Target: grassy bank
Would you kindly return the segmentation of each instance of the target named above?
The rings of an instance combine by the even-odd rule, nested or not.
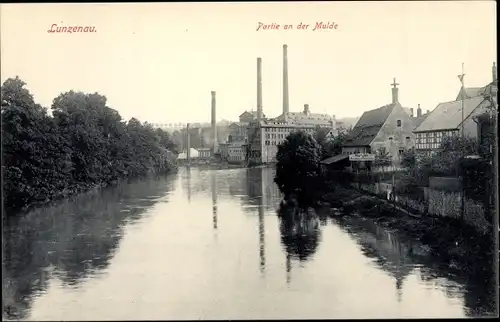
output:
[[[481,235],[472,227],[456,219],[447,217],[437,217],[429,215],[419,217],[400,210],[385,200],[373,196],[369,196],[355,189],[339,186],[335,186],[331,191],[324,194],[320,203],[326,206],[339,209],[336,214],[364,216],[371,219],[379,225],[412,239],[417,240],[429,247],[431,254],[455,268],[469,272],[476,273],[489,263],[493,265],[492,260],[494,256],[494,241],[493,234],[487,235]],[[485,265],[477,265],[481,262]]]

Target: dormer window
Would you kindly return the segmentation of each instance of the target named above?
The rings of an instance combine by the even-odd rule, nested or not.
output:
[[[401,120],[397,120],[397,127],[401,127]]]

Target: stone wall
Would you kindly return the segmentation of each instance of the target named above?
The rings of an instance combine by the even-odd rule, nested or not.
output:
[[[411,212],[418,213],[422,215],[430,215],[460,219],[461,213],[461,192],[453,192],[427,188],[425,195],[425,200],[417,200],[409,196],[401,195],[396,195],[395,200],[397,204]],[[470,199],[466,198],[464,204],[464,219],[467,223],[476,228],[479,233],[486,233],[490,227],[490,223],[485,219],[485,211],[481,204]],[[387,183],[377,183],[365,184],[351,183],[352,187],[357,188],[385,199],[389,199],[390,193],[392,190],[392,185]]]

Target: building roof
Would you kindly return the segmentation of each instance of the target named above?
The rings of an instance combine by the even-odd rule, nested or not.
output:
[[[452,101],[448,102],[440,103],[423,121],[413,132],[418,132],[442,130],[457,129],[462,122],[462,101]],[[467,99],[463,100],[464,110],[464,118],[466,119],[485,99],[481,96]]]
[[[241,118],[243,116],[247,116],[245,115],[251,116],[256,118],[257,116],[257,111],[244,111],[239,117]],[[265,115],[266,114],[262,113],[262,117],[265,117]]]
[[[332,121],[334,121],[334,117],[327,114],[314,113],[294,112],[287,112],[277,117],[276,120],[290,122],[298,124],[313,125],[325,125],[332,124]]]
[[[397,105],[395,104],[389,104],[376,109],[371,110],[364,112],[360,119],[358,121],[355,126],[351,131],[346,141],[345,146],[368,146],[373,140],[378,133],[385,122],[393,110]]]
[[[482,87],[466,87],[464,88],[465,92],[464,94],[464,98],[472,98],[480,96],[491,91],[492,86],[495,86],[494,82],[492,82]],[[461,88],[457,96],[456,101],[458,101],[462,99],[461,94],[462,94],[462,90]]]
[[[348,158],[350,156],[346,155],[335,155],[337,156],[333,156],[321,161],[320,163],[323,164],[327,165],[335,163]]]
[[[413,124],[414,125],[413,128],[416,129],[427,117],[430,113],[427,113],[420,116],[412,118]]]

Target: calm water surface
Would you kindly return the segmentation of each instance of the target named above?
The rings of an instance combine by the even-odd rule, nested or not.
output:
[[[454,276],[421,253],[421,245],[404,241],[370,221],[357,218],[334,220],[318,215],[302,220],[283,221],[275,214],[281,197],[273,181],[273,169],[192,170],[181,169],[179,173],[168,177],[123,184],[61,202],[54,206],[35,210],[4,228],[3,288],[4,318],[39,320],[203,319],[290,318],[349,318],[454,317],[482,316],[494,310],[483,286],[464,277]]]

